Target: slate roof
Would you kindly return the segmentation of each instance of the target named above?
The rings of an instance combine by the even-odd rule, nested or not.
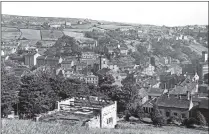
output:
[[[45,56],[39,56],[38,55],[37,60],[39,59],[42,60],[40,59],[45,59]]]
[[[148,90],[148,94],[151,95],[162,95],[164,90],[165,89],[157,88],[151,88]]]
[[[59,60],[59,58],[54,56],[48,56],[47,55],[46,60]]]
[[[178,98],[173,96],[167,97],[167,94],[165,94],[161,96],[157,99],[157,102],[156,102],[158,106],[164,107],[177,108],[189,109],[190,104],[190,100],[184,99],[183,98],[181,99]]]
[[[38,53],[36,52],[30,52],[32,53],[28,53],[24,56],[33,56]]]
[[[73,60],[65,60],[60,63],[62,64],[71,64]]]
[[[87,63],[83,62],[79,62],[81,63],[77,63],[76,66],[87,66]]]
[[[178,86],[171,91],[170,90],[170,94],[186,94],[187,91],[192,92],[194,92],[196,87],[196,84],[194,83],[190,83],[184,86]]]

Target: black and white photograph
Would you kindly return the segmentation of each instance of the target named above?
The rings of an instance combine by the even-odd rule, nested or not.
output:
[[[1,61],[1,104],[1,134],[8,134],[209,134],[209,103],[208,68],[208,1],[202,1],[147,1],[41,1],[2,1],[0,5],[1,15]]]

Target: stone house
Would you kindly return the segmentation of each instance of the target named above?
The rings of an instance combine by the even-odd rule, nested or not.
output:
[[[98,76],[96,76],[91,73],[92,74],[87,74],[84,78],[85,82],[88,83],[92,83],[96,85],[98,85]]]
[[[64,60],[60,57],[50,56],[40,56],[38,57],[37,58],[37,65],[40,66],[48,65],[49,66],[56,66],[62,62]]]
[[[89,49],[94,49],[97,45],[97,41],[96,40],[92,40],[88,39],[89,40],[82,40],[84,41],[80,40],[77,41],[79,45],[81,48],[86,47],[91,48]]]
[[[65,70],[70,69],[75,65],[74,61],[72,60],[68,60],[70,59],[66,60],[63,60],[61,63],[61,68]]]
[[[168,93],[161,95],[156,101],[156,104],[158,107],[163,117],[164,115],[165,119],[169,119],[172,116],[178,117],[182,119],[189,118],[190,116],[190,111],[193,107],[194,105],[192,101],[192,97],[190,96],[185,97],[187,98],[183,98],[180,96],[175,96],[171,95]]]
[[[77,72],[81,72],[83,69],[87,67],[87,63],[81,62],[79,63],[77,63],[76,66],[76,70]]]
[[[38,56],[40,57],[37,57],[36,61],[37,59],[37,66],[39,67],[40,66],[44,66],[45,64],[45,58],[47,57],[43,56]]]
[[[56,66],[64,60],[60,57],[50,56],[46,56],[45,61],[46,65],[52,66]]]
[[[159,97],[163,94],[165,93],[165,89],[157,88],[149,88],[147,92],[148,92],[148,99],[151,100]]]

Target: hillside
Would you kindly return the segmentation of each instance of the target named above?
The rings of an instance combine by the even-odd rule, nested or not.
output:
[[[137,124],[123,123],[119,123],[119,127],[120,125],[122,127],[118,129],[86,129],[85,127],[81,127],[65,125],[61,125],[61,124],[37,122],[22,120],[7,120],[3,119],[2,124],[2,133],[5,134],[15,134],[19,133],[24,134],[56,134],[54,133],[61,134],[99,134],[97,133],[104,134],[119,134],[117,133],[124,134],[205,134],[209,133],[207,131],[199,130],[188,129],[169,126],[165,126],[161,128],[157,128],[152,126],[153,125]]]
[[[208,51],[207,46],[208,48],[208,32],[207,34],[208,28],[207,26],[193,26],[173,27],[159,26],[149,25],[129,24],[114,22],[103,21],[87,19],[77,18],[63,18],[41,17],[18,16],[12,15],[2,15],[2,38],[4,42],[11,42],[11,40],[17,41],[22,46],[26,45],[22,42],[25,41],[35,42],[28,45],[31,46],[35,46],[36,42],[42,42],[43,46],[51,46],[54,44],[50,42],[55,42],[64,36],[69,36],[75,38],[75,40],[86,40],[87,38],[91,38],[98,41],[98,45],[102,47],[109,46],[114,47],[118,45],[115,41],[121,44],[119,45],[126,44],[128,48],[131,52],[137,51],[138,46],[146,48],[149,52],[150,56],[154,56],[167,57],[169,56],[175,59],[182,61],[196,59],[201,56],[202,51]],[[66,23],[70,23],[70,26],[61,27],[58,29],[51,27],[50,29],[50,24],[55,25],[66,25]],[[142,61],[145,59],[136,59],[137,61],[141,60]],[[57,43],[56,46],[57,46],[63,43]],[[131,55],[137,55],[135,52]]]

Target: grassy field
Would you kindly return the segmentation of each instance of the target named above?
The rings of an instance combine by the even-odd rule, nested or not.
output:
[[[84,37],[84,34],[82,33],[69,31],[63,30],[65,31],[63,31],[65,35],[67,35],[71,37]]]
[[[14,28],[6,27],[2,27],[1,31],[4,32],[19,32],[18,28]]]
[[[22,31],[21,39],[25,38],[31,40],[41,40],[40,30],[26,29],[20,29],[21,33]]]
[[[104,29],[108,29],[113,30],[119,28],[132,28],[132,26],[127,26],[113,25],[98,25],[100,26],[96,26]]]
[[[61,37],[63,36],[63,32],[62,31],[54,30],[41,30],[42,40],[56,40]]]
[[[20,46],[25,47],[27,46],[34,47],[36,46],[36,43],[40,40],[20,40],[18,41],[20,44]]]
[[[9,120],[3,119],[2,122],[2,134],[205,134],[209,133],[207,131],[182,128],[167,126],[160,128],[153,127],[152,125],[142,124],[137,124],[123,123],[119,123],[120,128],[116,129],[86,129],[85,127],[75,126],[65,125],[58,123],[51,123],[37,122],[22,120]]]
[[[88,29],[64,29],[64,31],[75,32],[81,32],[92,31],[92,28]]]
[[[83,24],[79,25],[80,24],[76,25],[72,25],[71,27],[74,29],[88,29],[92,27],[94,25],[90,24]]]
[[[21,36],[21,32],[2,32],[2,39],[6,39],[10,40],[17,39]]]

